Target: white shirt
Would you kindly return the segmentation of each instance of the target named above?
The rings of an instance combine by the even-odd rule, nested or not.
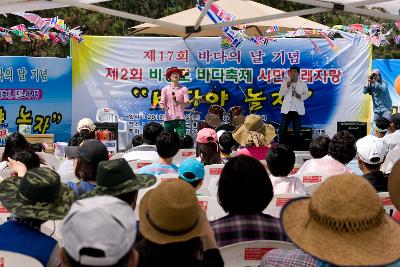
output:
[[[396,131],[392,133],[388,133],[383,137],[384,141],[388,144],[389,148],[389,151],[395,149],[400,148],[400,130],[396,130]]]
[[[73,162],[75,161],[72,159],[66,159],[62,161],[59,167],[56,172],[60,175],[61,181],[61,182],[66,183],[76,178],[75,176]]]
[[[334,159],[329,155],[327,155],[323,157],[318,159],[313,158],[308,160],[304,163],[296,174],[296,176],[300,176],[300,174],[307,172],[320,172],[328,174],[329,176],[343,174],[348,173],[352,173],[352,170],[340,162]]]
[[[273,186],[274,194],[307,194],[307,191],[304,185],[299,178],[294,176],[284,177],[276,177],[269,173],[269,177],[271,181]]]
[[[136,150],[138,151],[133,150],[133,151],[128,152],[123,155],[123,158],[127,161],[145,160],[154,161],[158,161],[159,159],[159,155],[154,151],[142,151]]]
[[[304,81],[299,79],[295,84],[292,84],[288,89],[287,84],[290,80],[290,78],[285,78],[281,85],[280,92],[279,90],[279,95],[284,97],[283,102],[281,109],[281,113],[286,114],[290,111],[297,111],[301,115],[305,115],[304,101],[309,97],[307,85]],[[300,95],[300,99],[298,99],[294,96],[294,92]]]

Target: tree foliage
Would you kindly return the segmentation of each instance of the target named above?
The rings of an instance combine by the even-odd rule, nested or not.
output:
[[[57,9],[39,11],[35,13],[43,17],[53,17],[58,16],[63,19],[69,25],[73,27],[80,25],[85,35],[120,36],[129,35],[129,28],[139,24],[138,22],[77,8],[70,7]],[[114,0],[98,4],[105,7],[154,18],[158,18],[166,16],[194,7],[197,2],[194,0]],[[47,41],[41,41],[35,40],[29,43],[25,42],[21,42],[20,38],[15,37],[12,45],[0,40],[0,55],[19,56],[46,56],[65,57],[69,55],[69,45],[53,45]],[[355,23],[360,23],[370,25],[377,22],[383,24],[387,31],[394,23],[380,20],[373,20],[368,17],[340,12],[341,13],[326,12],[306,17],[307,18],[328,26],[332,26],[338,24],[347,25]],[[310,7],[308,6],[287,1],[265,0],[256,0],[257,2],[271,6],[288,12]],[[380,48],[374,48],[374,58],[400,58],[400,51],[398,45],[393,45],[391,41],[391,45]],[[20,17],[13,15],[6,17],[0,16],[0,26],[9,27],[19,24],[29,24],[27,21]]]

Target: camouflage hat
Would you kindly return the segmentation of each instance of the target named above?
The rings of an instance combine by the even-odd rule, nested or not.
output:
[[[100,162],[97,168],[97,174],[96,178],[97,184],[96,188],[82,195],[82,198],[90,197],[100,195],[107,195],[116,196],[122,194],[149,187],[155,184],[156,180],[156,177],[152,175],[142,174],[135,174],[129,165],[127,161],[123,158],[113,160],[105,161]]]
[[[41,220],[58,220],[63,218],[67,213],[75,198],[74,191],[60,182],[60,176],[54,171],[45,167],[40,168],[35,168],[27,171],[24,177],[10,177],[0,183],[0,200],[4,207],[12,213],[22,218],[31,218]]]

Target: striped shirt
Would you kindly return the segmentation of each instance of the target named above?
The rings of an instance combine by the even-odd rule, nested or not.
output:
[[[211,226],[214,232],[218,246],[221,247],[232,244],[246,241],[259,240],[270,240],[289,241],[281,228],[280,223],[278,219],[269,215],[260,213],[261,214],[243,215],[228,215],[212,222],[211,221]]]

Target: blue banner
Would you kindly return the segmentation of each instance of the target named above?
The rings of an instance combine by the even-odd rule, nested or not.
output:
[[[14,132],[18,130],[34,134],[54,134],[56,141],[67,141],[71,138],[72,76],[72,70],[71,59],[61,58],[8,57],[0,57],[0,123],[8,124],[8,132]]]
[[[379,69],[380,71],[382,80],[386,81],[388,85],[389,92],[392,100],[392,105],[394,106],[395,110],[399,111],[400,101],[400,59],[376,59],[372,61],[372,69]]]

